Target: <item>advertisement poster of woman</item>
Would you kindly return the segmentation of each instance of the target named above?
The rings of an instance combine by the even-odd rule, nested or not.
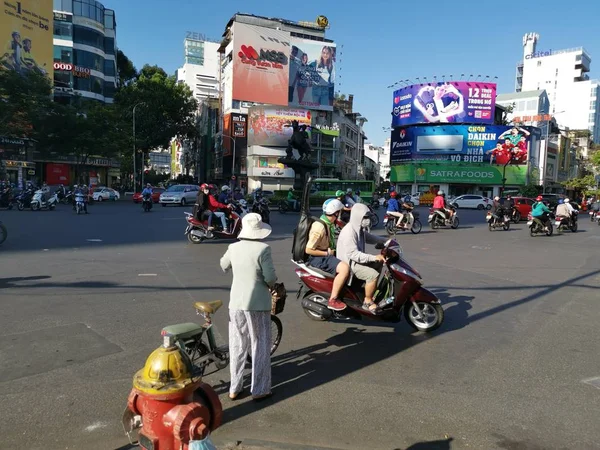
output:
[[[464,98],[460,91],[454,86],[448,83],[445,83],[434,87],[430,86],[426,86],[421,89],[416,96],[414,102],[415,107],[423,114],[426,122],[440,122],[445,123],[462,122],[465,116],[464,109]]]
[[[336,61],[336,46],[332,43],[325,43],[293,39],[290,54],[290,72],[288,98],[289,106],[332,111],[333,105],[336,71],[335,65]]]

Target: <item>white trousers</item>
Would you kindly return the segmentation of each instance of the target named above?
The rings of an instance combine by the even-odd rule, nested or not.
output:
[[[230,367],[231,382],[230,387],[230,394],[235,395],[243,390],[243,380],[244,370],[248,353],[252,358],[252,371],[251,392],[252,396],[261,396],[271,392],[271,360],[270,356],[271,342],[271,328],[270,311],[255,311],[229,310],[229,337]]]

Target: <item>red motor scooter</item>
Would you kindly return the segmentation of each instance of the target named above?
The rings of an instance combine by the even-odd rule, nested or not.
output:
[[[441,326],[444,318],[444,311],[436,295],[422,286],[422,279],[419,273],[402,258],[402,249],[395,240],[389,240],[384,244],[375,245],[386,259],[385,266],[380,277],[374,300],[382,312],[375,314],[362,308],[364,297],[364,282],[354,278],[350,286],[346,286],[342,292],[342,300],[348,307],[341,311],[331,311],[327,306],[335,276],[302,263],[294,262],[298,267],[295,272],[301,280],[297,298],[305,292],[302,301],[303,310],[310,319],[318,321],[360,319],[364,317],[379,321],[396,323],[400,321],[403,314],[410,326],[419,331],[430,332]]]
[[[188,224],[184,234],[187,236],[188,241],[194,244],[201,244],[204,240],[227,239],[236,239],[241,231],[241,217],[233,211],[231,213],[231,219],[234,223],[229,227],[233,232],[227,232],[226,230],[218,229],[208,230],[208,219],[201,221],[196,220],[192,213],[185,212],[186,220]],[[213,218],[213,224],[218,219]]]

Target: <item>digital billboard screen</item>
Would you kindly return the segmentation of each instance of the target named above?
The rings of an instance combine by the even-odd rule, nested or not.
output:
[[[395,91],[393,96],[392,127],[396,127],[424,123],[471,123],[492,124],[494,119],[496,92],[496,83],[460,82],[442,82],[440,83],[418,84],[405,87]]]
[[[306,131],[310,134],[312,113],[307,110],[288,108],[280,108],[272,106],[256,106],[249,109],[248,120],[248,145],[253,145],[281,147],[286,147],[293,133],[292,124],[293,121],[298,121],[299,125],[306,125]]]
[[[392,131],[391,140],[391,164],[415,161],[445,161],[465,164],[482,163],[493,165],[526,165],[532,150],[540,138],[540,130],[535,127],[518,127],[491,125],[442,125],[438,126],[430,126],[399,128]]]

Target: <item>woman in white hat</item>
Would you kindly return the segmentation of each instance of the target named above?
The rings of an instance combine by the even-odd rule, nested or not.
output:
[[[220,261],[221,268],[225,271],[232,269],[233,275],[229,307],[229,341],[231,381],[229,396],[234,401],[243,390],[243,375],[247,356],[250,352],[252,359],[252,374],[251,393],[254,400],[259,400],[271,396],[271,361],[270,357],[271,339],[271,296],[270,291],[277,279],[271,254],[270,246],[259,241],[270,235],[272,230],[270,226],[263,223],[260,214],[249,213],[242,220],[242,229],[239,235],[240,241],[230,245],[227,251]]]

